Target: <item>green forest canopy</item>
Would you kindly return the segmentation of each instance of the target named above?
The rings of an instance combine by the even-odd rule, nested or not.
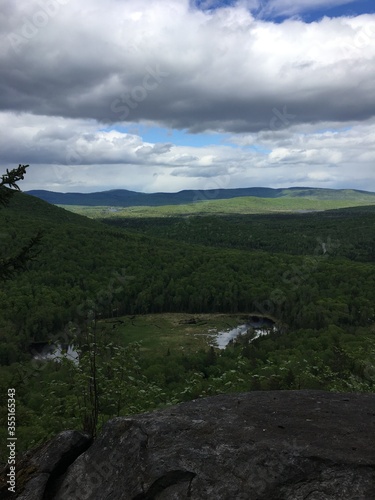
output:
[[[115,219],[112,226],[74,214],[22,193],[15,193],[7,209],[0,211],[3,252],[12,252],[15,241],[20,247],[39,231],[44,231],[38,258],[29,262],[26,270],[2,284],[0,292],[0,359],[3,384],[17,383],[23,447],[65,428],[81,425],[75,405],[82,407],[82,377],[75,367],[48,363],[35,374],[35,364],[30,358],[30,345],[41,342],[83,334],[95,323],[102,356],[101,389],[110,399],[101,399],[102,421],[116,414],[126,414],[209,394],[229,391],[280,388],[317,388],[343,390],[373,390],[375,294],[374,251],[374,211],[366,208],[311,214],[178,218],[145,220]],[[147,333],[144,322],[136,319],[139,315],[160,314],[159,331],[169,328],[161,314],[182,312],[195,315],[203,313],[254,314],[273,316],[279,327],[279,331],[252,342],[246,337],[221,353],[209,348],[186,352],[172,348],[160,353],[129,347],[126,338],[130,317]],[[121,357],[127,357],[127,373],[121,371]],[[117,378],[129,377],[124,386]],[[119,387],[115,395],[107,386]]]

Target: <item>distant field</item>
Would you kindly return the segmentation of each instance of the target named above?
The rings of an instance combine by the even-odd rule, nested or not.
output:
[[[64,205],[58,205],[61,207],[72,212],[91,218],[138,217],[163,217],[197,215],[247,214],[274,213],[308,211],[319,211],[371,205],[375,205],[374,197],[364,196],[360,198],[332,199],[321,199],[301,197],[263,198],[249,197],[237,198],[222,200],[204,201],[190,204],[180,205],[169,205],[157,207],[116,207]]]

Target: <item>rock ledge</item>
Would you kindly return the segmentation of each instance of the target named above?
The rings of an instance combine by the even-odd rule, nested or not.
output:
[[[318,391],[261,391],[201,399],[156,412],[111,420],[96,441],[74,461],[65,473],[55,476],[41,496],[18,498],[38,500],[53,498],[57,500],[152,500],[183,500],[332,500],[370,500],[375,498],[375,396],[368,394],[341,394]]]

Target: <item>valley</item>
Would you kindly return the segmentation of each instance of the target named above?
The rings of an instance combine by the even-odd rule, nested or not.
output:
[[[265,214],[318,212],[342,208],[366,206],[370,203],[375,205],[374,197],[362,198],[335,199],[313,198],[279,198],[275,199],[251,197],[240,197],[226,200],[201,201],[189,204],[169,205],[153,207],[147,206],[135,206],[124,208],[120,207],[106,206],[60,205],[59,206],[78,214],[93,218],[138,218],[147,217],[158,218],[178,216],[184,217],[202,215],[200,216],[238,214]]]
[[[99,209],[94,218],[82,216],[29,195],[16,192],[9,206],[0,212],[2,255],[14,255],[38,230],[42,234],[37,253],[24,269],[2,283],[0,294],[0,369],[2,390],[11,385],[17,388],[19,411],[19,448],[26,449],[66,428],[84,429],[93,410],[92,397],[97,397],[96,430],[113,416],[138,413],[209,395],[231,392],[278,389],[314,389],[373,392],[375,356],[375,211],[372,205],[303,213],[242,213],[242,197],[216,202],[237,205],[237,213],[181,216],[175,212],[166,218],[158,213],[164,207],[149,207],[142,217],[123,217],[121,209],[111,211],[111,217],[103,217]],[[36,359],[33,345],[75,346],[80,363],[72,363],[62,349],[59,361]],[[250,316],[270,318],[276,326],[264,335],[258,335],[256,329],[242,327],[244,334],[237,336],[236,328],[247,323]],[[226,343],[214,342],[221,331]],[[88,382],[95,375],[95,392]]]

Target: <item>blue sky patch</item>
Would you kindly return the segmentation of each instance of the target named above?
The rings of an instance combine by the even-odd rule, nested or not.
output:
[[[287,19],[297,16],[308,23],[320,20],[324,17],[341,17],[345,16],[352,17],[368,13],[375,13],[375,0],[327,0],[323,6],[312,2],[311,5],[307,5],[303,2],[296,0],[291,2],[293,13],[284,11],[277,0],[259,0],[256,7],[249,9],[255,18],[277,22],[282,22]],[[234,6],[239,2],[235,0],[192,0],[191,5],[198,9],[206,11],[209,10],[215,10],[230,6]]]
[[[178,146],[182,146],[203,147],[211,145],[229,145],[225,142],[230,136],[230,134],[211,133],[191,134],[183,130],[170,130],[160,127],[152,127],[136,124],[129,126],[114,125],[109,127],[101,128],[100,131],[108,132],[112,130],[115,130],[122,133],[127,133],[141,136],[144,142],[157,143],[172,143]]]

